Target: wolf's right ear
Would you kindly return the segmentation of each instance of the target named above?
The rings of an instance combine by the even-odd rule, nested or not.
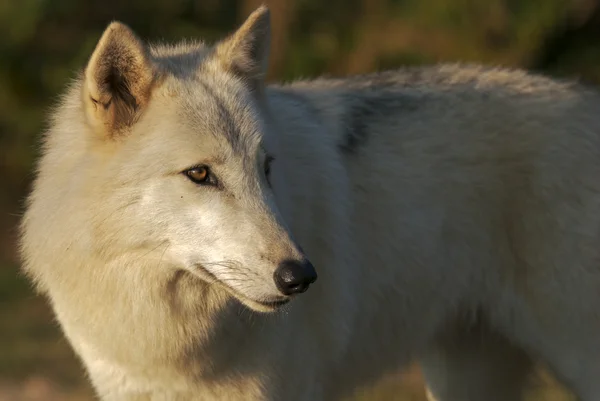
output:
[[[110,138],[114,138],[128,130],[137,119],[143,109],[149,101],[152,89],[157,75],[146,47],[130,28],[120,22],[113,22],[106,29],[96,47],[85,70],[85,78],[83,92],[83,100],[88,121],[95,131]]]
[[[215,54],[217,59],[224,69],[241,78],[248,83],[251,87],[256,88],[261,85],[266,75],[267,71],[270,46],[270,12],[267,6],[262,5],[250,14],[242,25],[232,34],[220,42],[215,47]]]

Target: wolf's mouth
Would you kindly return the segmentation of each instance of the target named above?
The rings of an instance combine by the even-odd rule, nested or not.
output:
[[[291,299],[289,298],[279,298],[269,301],[252,299],[239,292],[234,290],[230,287],[222,283],[225,287],[228,292],[235,298],[243,304],[253,310],[259,312],[273,312],[277,310],[287,304]]]
[[[250,298],[236,290],[218,278],[216,276],[201,265],[196,265],[196,275],[208,282],[219,286],[228,292],[232,296],[240,301],[251,309],[261,312],[272,312],[276,310],[290,302],[291,298],[277,297],[270,300],[258,300]]]
[[[261,304],[265,306],[266,307],[277,308],[282,306],[288,303],[291,300],[288,298],[286,299],[282,299],[270,301],[262,302],[258,302]]]

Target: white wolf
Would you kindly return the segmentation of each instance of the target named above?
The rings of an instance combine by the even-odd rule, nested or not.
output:
[[[519,400],[533,361],[543,361],[584,401],[600,401],[600,96],[584,86],[514,71],[470,66],[445,65],[401,70],[345,79],[321,79],[277,86],[263,83],[269,51],[269,12],[262,6],[233,34],[211,46],[195,43],[149,47],[126,26],[115,22],[107,28],[79,79],[73,84],[54,114],[22,225],[22,251],[25,269],[50,300],[64,333],[84,363],[98,395],[102,400],[336,400],[418,358],[422,363],[432,400]]]

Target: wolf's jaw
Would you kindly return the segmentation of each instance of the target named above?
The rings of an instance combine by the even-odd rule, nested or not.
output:
[[[270,300],[264,300],[258,301],[250,298],[244,295],[232,288],[213,274],[201,266],[196,266],[196,269],[193,271],[193,275],[197,278],[211,285],[216,285],[226,291],[229,295],[237,300],[252,311],[263,313],[272,313],[277,311],[290,302],[292,298],[286,297],[277,297]]]

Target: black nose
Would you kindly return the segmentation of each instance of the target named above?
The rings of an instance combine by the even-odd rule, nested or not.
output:
[[[317,275],[313,265],[307,260],[305,259],[301,261],[291,260],[285,260],[279,265],[274,274],[274,279],[278,289],[285,295],[289,295],[301,293],[306,291],[310,285],[316,281]]]

